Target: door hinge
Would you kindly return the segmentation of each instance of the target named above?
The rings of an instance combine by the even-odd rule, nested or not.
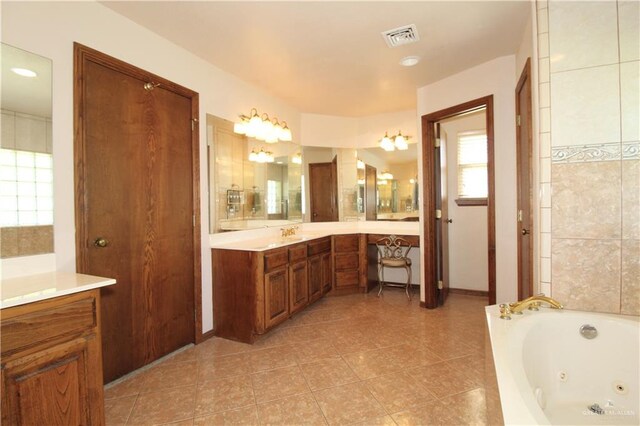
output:
[[[196,118],[192,118],[191,121],[191,130],[194,131],[195,129],[195,125],[200,121]]]
[[[192,215],[192,222],[194,228],[196,225],[196,219],[195,215]]]
[[[521,126],[521,115],[517,115],[516,118],[516,122],[517,126]]]
[[[435,141],[434,147],[437,148],[439,148],[441,145],[441,138],[436,138]]]
[[[523,210],[519,209],[521,210],[518,210],[517,218],[518,222],[522,222],[523,220]]]
[[[438,289],[440,289],[440,290],[444,288],[444,285],[442,280],[438,280],[437,286],[438,284]]]
[[[442,217],[442,211],[440,209],[436,209],[435,211],[435,215],[436,219],[441,219]]]

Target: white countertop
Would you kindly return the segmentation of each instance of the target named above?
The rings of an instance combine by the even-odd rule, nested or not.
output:
[[[220,249],[255,251],[263,251],[333,235],[354,234],[365,233],[369,234],[402,235],[411,235],[418,236],[420,232],[419,222],[357,221],[359,222],[343,222],[301,223],[297,224],[298,228],[295,236],[283,238],[281,236],[280,227],[265,228],[261,229],[214,234],[210,234],[210,247]]]
[[[81,274],[54,271],[46,273],[30,275],[7,279],[2,280],[0,286],[1,297],[0,308],[2,309],[71,294],[115,284],[116,280],[111,278],[107,278]]]

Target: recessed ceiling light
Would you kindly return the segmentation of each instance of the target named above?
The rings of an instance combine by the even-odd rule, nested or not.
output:
[[[12,71],[20,76],[32,78],[37,76],[37,73],[31,70],[23,68],[11,68]]]
[[[416,56],[408,56],[401,59],[400,64],[406,67],[410,67],[415,65],[420,62],[420,57]]]

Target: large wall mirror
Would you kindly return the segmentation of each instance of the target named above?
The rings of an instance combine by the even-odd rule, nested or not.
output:
[[[309,164],[335,164],[336,179],[323,178],[325,187],[333,184],[336,188],[313,194],[308,184],[306,191],[309,211],[319,206],[325,206],[335,203],[338,209],[337,216],[339,221],[376,220],[401,221],[417,221],[419,217],[418,181],[417,176],[418,167],[417,144],[411,142],[406,150],[386,151],[379,147],[363,148],[334,148],[304,147],[305,171],[309,174]],[[309,220],[313,222],[313,217],[327,217],[320,212],[310,211]],[[313,176],[308,176],[311,181]]]
[[[53,252],[53,201],[52,138],[52,60],[9,45],[0,43],[1,69],[1,86],[0,107],[1,111],[0,170],[0,258],[8,258]]]
[[[207,114],[207,131],[208,149],[210,232],[214,233],[293,224],[302,221],[303,207],[302,156],[300,146],[292,142],[281,142],[269,144],[234,133],[232,122]],[[265,161],[264,155],[261,151],[270,153],[271,161]]]

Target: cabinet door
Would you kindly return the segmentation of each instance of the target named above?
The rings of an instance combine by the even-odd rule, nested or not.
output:
[[[3,408],[2,423],[33,425],[99,425],[104,424],[104,413],[102,409],[102,375],[92,373],[96,368],[100,370],[100,345],[94,334],[48,348],[34,354],[7,362],[2,368]]]
[[[292,314],[305,307],[308,303],[309,298],[308,295],[308,278],[307,261],[306,260],[289,265],[290,295],[290,313]]]
[[[289,284],[287,267],[283,267],[272,271],[266,274],[264,279],[265,291],[265,328],[270,328],[285,320],[288,316],[288,306]]]
[[[321,255],[322,281],[322,285],[323,293],[326,293],[332,290],[332,273],[331,256],[331,252],[328,252]]]
[[[322,259],[322,255],[316,255],[308,259],[308,269],[309,275],[308,279],[309,285],[309,301],[310,303],[318,299],[322,296],[323,292],[323,280]]]

